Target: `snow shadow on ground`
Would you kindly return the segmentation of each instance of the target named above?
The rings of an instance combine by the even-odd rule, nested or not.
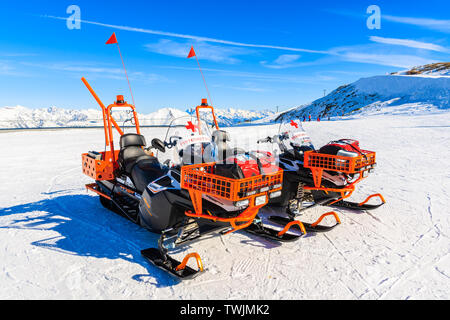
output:
[[[149,283],[145,278],[153,278],[157,282],[152,284],[158,287],[164,287],[176,285],[179,281],[146,261],[140,254],[140,250],[151,247],[157,247],[157,241],[160,235],[154,234],[103,208],[97,197],[86,195],[66,195],[47,199],[31,203],[23,204],[7,208],[0,208],[0,217],[15,216],[1,225],[0,229],[20,229],[46,231],[53,231],[56,235],[30,243],[38,247],[68,254],[86,257],[105,258],[114,260],[119,259],[138,264],[149,270],[149,274],[132,275],[132,280]]]

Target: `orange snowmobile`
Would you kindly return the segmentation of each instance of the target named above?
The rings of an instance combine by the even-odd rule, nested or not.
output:
[[[200,239],[207,234],[227,234],[244,229],[255,223],[259,210],[268,203],[269,199],[280,195],[283,181],[283,172],[279,167],[267,162],[263,163],[257,159],[234,163],[217,162],[215,139],[221,135],[214,113],[214,108],[208,105],[206,99],[196,109],[196,116],[174,119],[170,125],[164,141],[153,139],[150,147],[146,149],[146,141],[141,132],[135,106],[127,103],[122,96],[118,96],[116,101],[106,108],[87,81],[83,78],[82,80],[102,109],[106,147],[104,152],[89,152],[82,155],[83,173],[92,178],[96,182],[86,185],[87,189],[98,194],[102,205],[152,232],[161,234],[157,248],[142,249],[142,255],[156,266],[181,279],[193,278],[203,270],[201,258],[197,253],[188,254],[182,262],[177,261],[168,254],[170,249],[182,246]],[[131,111],[135,133],[124,133],[115,119],[112,110],[126,109]],[[211,110],[217,131],[210,134],[208,125],[199,118],[201,109]],[[290,240],[299,238],[287,232],[291,225],[281,232],[277,232],[279,240]],[[114,128],[120,134],[120,148],[116,150],[113,138]],[[198,266],[198,271],[186,265],[191,258],[195,258]],[[153,155],[152,150],[157,152],[158,158]],[[167,155],[173,150],[173,156]]]

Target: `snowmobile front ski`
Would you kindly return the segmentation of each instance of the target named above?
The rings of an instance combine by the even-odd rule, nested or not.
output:
[[[158,248],[149,248],[141,251],[141,255],[154,265],[159,268],[170,273],[172,275],[181,280],[187,280],[195,278],[200,273],[204,271],[203,264],[201,259],[198,253],[191,253],[185,256],[182,262],[176,260],[168,254],[168,248],[177,246],[181,244],[185,244],[189,242],[198,240],[202,235],[198,233],[193,237],[192,229],[200,229],[198,228],[193,228],[193,223],[189,222],[188,224],[177,229],[170,229],[163,232],[158,242]],[[195,258],[197,263],[198,270],[197,271],[188,266],[187,263],[191,258]],[[186,226],[188,226],[189,231],[185,231]],[[181,242],[177,241],[181,238]]]
[[[284,228],[280,231],[264,226],[261,220],[257,219],[248,227],[243,230],[249,233],[272,240],[282,242],[292,242],[297,240],[306,235],[307,233],[303,224],[299,221],[292,220],[285,224]],[[293,228],[301,233],[300,236],[292,233],[288,233],[289,230]]]
[[[329,206],[335,207],[339,207],[354,210],[373,210],[378,208],[384,205],[386,202],[382,195],[380,194],[376,194],[369,196],[364,202],[360,203],[347,201],[343,200],[330,204]],[[374,197],[379,197],[382,202],[379,204],[373,205],[375,204],[367,204],[368,201]]]
[[[181,263],[160,250],[155,248],[150,248],[141,251],[142,256],[157,267],[167,272],[181,280],[187,280],[195,278],[199,273],[204,271],[202,262],[200,256],[196,253],[188,254],[185,258]],[[194,258],[196,259],[199,270],[197,271],[193,269],[186,265],[190,258]]]
[[[328,232],[332,230],[340,224],[341,224],[341,222],[338,215],[334,212],[330,212],[321,216],[316,222],[312,223],[300,222],[304,227],[307,232],[320,233]],[[301,221],[293,220],[294,219],[278,216],[271,216],[267,219],[271,222],[278,224],[285,225],[289,225],[289,223],[297,222]],[[336,220],[336,224],[332,226],[326,226],[320,225],[323,219],[328,216],[334,216],[335,220]]]

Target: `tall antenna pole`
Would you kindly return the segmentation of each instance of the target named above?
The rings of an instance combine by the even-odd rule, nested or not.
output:
[[[132,91],[131,86],[127,72],[124,61],[117,38],[114,32],[110,38],[106,43],[107,44],[117,44],[117,46],[122,63],[125,73],[129,88],[133,104],[135,106],[134,96],[133,95]]]
[[[134,107],[135,105],[134,97],[132,91],[131,86],[127,72],[124,62],[123,57],[121,53],[120,47],[118,43],[117,44],[118,49],[122,62],[123,66],[127,80],[130,92],[132,99]]]
[[[190,58],[195,57],[196,60],[200,71],[202,76],[203,80],[208,96],[210,103],[210,105],[214,105],[213,104],[209,90],[204,76],[203,72],[196,54],[194,50],[193,46],[192,46],[189,54],[187,58],[189,59]]]

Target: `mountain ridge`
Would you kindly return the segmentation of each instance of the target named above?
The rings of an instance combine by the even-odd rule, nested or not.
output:
[[[416,67],[407,70],[389,74],[362,78],[350,84],[342,85],[326,96],[304,105],[288,110],[277,115],[273,120],[282,121],[291,118],[302,118],[311,116],[314,120],[318,117],[340,117],[358,113],[363,114],[366,110],[373,114],[373,109],[378,109],[404,105],[425,110],[424,105],[437,109],[448,109],[450,105],[450,63],[440,63]]]
[[[83,127],[102,126],[103,124],[101,109],[85,109],[77,110],[60,108],[53,106],[46,108],[33,109],[18,105],[14,107],[7,106],[0,109],[0,128],[10,129],[17,128],[34,128],[57,127]],[[233,125],[249,121],[259,120],[275,113],[269,110],[257,111],[228,108],[229,109],[215,109],[216,114],[220,126],[225,126]],[[188,116],[191,112],[184,111],[173,108],[162,108],[149,114],[142,114],[138,113],[139,120],[141,125],[169,125],[173,119],[184,116]],[[119,124],[130,118],[130,114],[123,112],[114,112],[114,116]],[[206,120],[212,120],[212,116],[206,114]]]

